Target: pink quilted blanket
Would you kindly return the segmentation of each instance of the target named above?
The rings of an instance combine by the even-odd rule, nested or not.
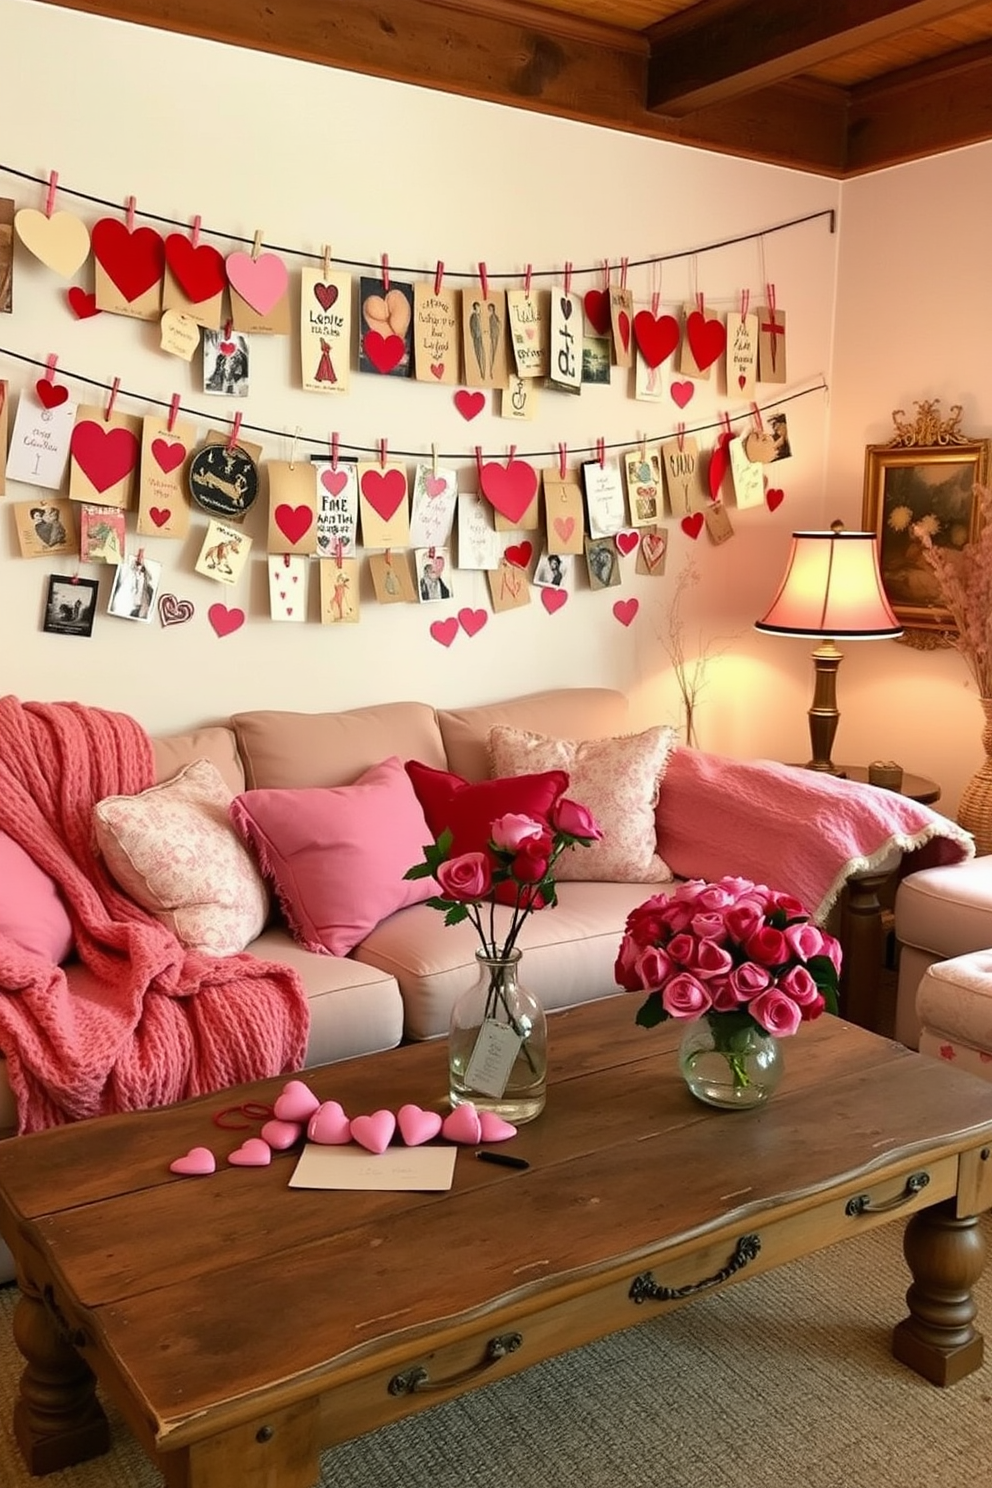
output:
[[[677,877],[716,879],[728,873],[789,891],[799,898],[816,920],[822,923],[847,880],[860,873],[898,864],[900,873],[964,860],[974,855],[974,839],[954,822],[898,794],[797,767],[761,760],[742,761],[681,747],[673,753],[661,787],[657,816],[658,850]]]
[[[28,954],[0,934],[0,1042],[18,1108],[19,1129],[26,1132],[98,1114],[155,1106],[301,1067],[309,1030],[309,1008],[296,972],[246,955],[213,959],[185,949],[170,931],[118,890],[93,848],[92,805],[110,794],[135,794],[153,783],[152,741],[131,717],[70,703],[23,703],[9,696],[0,698],[0,825],[58,882],[71,913],[79,961],[71,988],[62,969]]]

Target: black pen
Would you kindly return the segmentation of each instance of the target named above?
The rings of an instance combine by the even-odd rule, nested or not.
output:
[[[474,1154],[478,1160],[516,1169],[529,1169],[529,1163],[524,1159],[507,1154],[483,1150],[479,1150]]]

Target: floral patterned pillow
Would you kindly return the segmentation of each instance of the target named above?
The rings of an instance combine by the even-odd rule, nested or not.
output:
[[[228,813],[234,795],[212,763],[199,758],[170,779],[135,796],[109,796],[94,806],[94,828],[97,845],[114,880],[133,900],[165,924],[189,948],[215,957],[239,953],[262,932],[270,906],[269,892],[249,850],[233,826]]]
[[[568,797],[590,809],[604,835],[602,840],[582,849],[564,853],[555,867],[557,880],[652,883],[672,879],[672,871],[657,852],[655,817],[661,783],[678,736],[670,726],[653,727],[640,734],[586,741],[558,739],[499,725],[489,732],[490,765],[493,775],[504,776],[559,769],[569,773]]]

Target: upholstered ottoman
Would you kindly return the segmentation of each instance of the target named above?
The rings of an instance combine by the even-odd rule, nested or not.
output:
[[[909,1047],[918,1047],[921,1026],[917,1005],[917,993],[927,969],[936,963],[992,948],[992,854],[950,865],[924,869],[908,875],[898,885],[894,905],[894,929],[899,948],[898,988],[895,1015],[895,1036]],[[992,1051],[992,1037],[986,1046]]]
[[[982,950],[935,963],[925,971],[918,988],[916,1004],[921,1026],[919,1052],[951,1061],[958,1067],[992,1080],[992,950]]]

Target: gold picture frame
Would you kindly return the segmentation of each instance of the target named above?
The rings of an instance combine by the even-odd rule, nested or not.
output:
[[[866,447],[862,522],[864,530],[876,532],[882,581],[889,603],[911,641],[924,645],[945,643],[958,632],[952,615],[944,604],[914,527],[925,523],[936,546],[961,548],[975,539],[982,523],[974,486],[987,484],[991,441],[967,439],[956,431],[956,423],[925,423],[927,431],[954,432],[939,443],[920,444],[913,441],[912,428],[893,415],[900,434],[891,443]],[[924,404],[924,413],[932,413],[933,405]]]

